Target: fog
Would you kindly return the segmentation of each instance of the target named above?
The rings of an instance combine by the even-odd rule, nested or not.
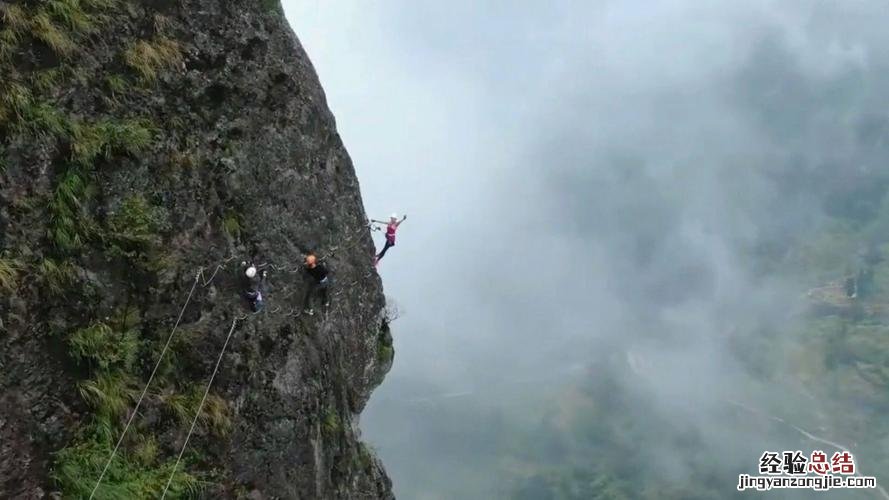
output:
[[[748,451],[751,430],[726,428],[723,413],[731,402],[785,417],[820,410],[823,402],[759,385],[732,349],[733,342],[754,330],[782,328],[798,319],[807,278],[755,265],[764,242],[781,246],[814,234],[824,223],[827,192],[886,165],[889,32],[885,28],[889,5],[879,1],[617,2],[334,2],[283,0],[287,16],[318,71],[341,135],[355,163],[368,216],[382,220],[394,211],[408,216],[396,243],[379,265],[387,296],[401,311],[394,327],[396,364],[362,416],[363,437],[377,449],[401,498],[490,498],[504,493],[502,478],[484,459],[486,430],[532,424],[557,394],[606,370],[665,417],[692,425],[728,455],[745,448],[733,473],[755,473],[760,454]],[[655,458],[662,443],[641,443]],[[681,464],[665,468],[665,474],[684,475]],[[792,440],[798,432],[788,427],[777,431]]]

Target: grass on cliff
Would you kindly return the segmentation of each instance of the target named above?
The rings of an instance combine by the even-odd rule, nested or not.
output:
[[[115,97],[118,95],[123,94],[127,91],[128,87],[127,81],[123,76],[119,75],[110,75],[106,77],[106,84],[113,97]]]
[[[144,81],[151,82],[156,80],[160,71],[173,69],[178,67],[182,64],[183,58],[181,48],[178,42],[164,37],[160,37],[152,41],[140,40],[130,45],[124,52],[124,59],[127,65],[137,71]]]
[[[104,18],[101,14],[86,11],[90,9],[96,11],[105,10],[116,4],[117,0],[42,0],[40,8],[23,8],[18,5],[5,3],[0,6],[0,17],[3,21],[4,28],[0,35],[0,60],[6,59],[15,51],[18,44],[28,35],[50,47],[58,56],[71,57],[78,49],[77,40],[95,31],[96,27]]]
[[[0,290],[4,291],[7,294],[13,293],[16,289],[20,265],[17,261],[11,258],[0,258]]]
[[[104,233],[105,244],[108,255],[124,259],[131,268],[147,272],[153,272],[170,265],[167,257],[161,249],[161,234],[169,229],[169,214],[163,207],[152,205],[141,195],[127,197],[108,218]]]
[[[392,361],[394,357],[394,349],[391,345],[387,345],[379,344],[377,350],[377,355],[378,359],[382,364],[386,364]]]
[[[279,13],[281,10],[281,5],[280,0],[261,0],[261,4],[264,10],[269,13]]]
[[[56,248],[64,252],[71,252],[80,250],[96,231],[96,226],[87,213],[86,205],[95,194],[95,188],[81,172],[73,168],[69,168],[60,178],[48,206],[50,213],[49,239]]]
[[[74,124],[70,127],[72,160],[82,166],[91,166],[97,158],[109,159],[116,153],[134,156],[145,150],[152,142],[156,129],[151,123],[145,120],[127,120],[119,121],[106,119],[97,123]]]
[[[88,327],[77,330],[69,339],[69,351],[77,361],[87,361],[104,370],[119,368],[127,370],[131,369],[137,357],[140,346],[138,334],[134,330],[117,331],[104,323],[98,322]]]
[[[84,498],[89,496],[105,464],[141,391],[143,382],[135,376],[138,355],[145,350],[135,327],[140,323],[139,309],[126,307],[117,310],[108,323],[98,323],[76,330],[69,338],[70,354],[76,359],[89,363],[94,376],[78,384],[79,394],[93,411],[88,424],[81,427],[70,444],[56,454],[53,476],[65,498]],[[96,498],[121,499],[146,499],[159,497],[173,469],[173,452],[164,458],[153,432],[161,432],[155,427],[144,428],[137,425],[130,429],[124,444],[119,450],[96,494]],[[203,426],[215,431],[226,430],[231,426],[227,402],[212,395],[206,402],[200,421]],[[199,498],[206,484],[184,470],[186,465],[182,463],[173,478],[170,489],[171,498]],[[199,401],[195,393],[203,387],[195,387],[183,395],[169,394],[182,402],[183,411],[192,417]],[[192,454],[187,455],[186,462],[193,461]]]
[[[37,269],[38,281],[40,285],[52,295],[58,296],[63,294],[78,280],[77,271],[73,264],[68,261],[60,261],[52,259],[45,259],[38,264]]]
[[[222,228],[226,235],[236,240],[240,238],[242,227],[241,218],[239,214],[232,210],[227,210],[222,220]]]
[[[132,451],[119,450],[94,498],[111,500],[150,499],[159,498],[174,466],[173,460],[160,461],[157,444],[149,438],[140,438]],[[94,434],[81,437],[75,444],[65,448],[56,454],[56,466],[52,474],[54,479],[66,498],[88,498],[94,487],[113,448],[113,441],[108,441]],[[206,484],[184,471],[181,465],[173,478],[168,495],[172,498],[199,498]]]
[[[339,415],[334,408],[330,407],[325,410],[322,422],[322,433],[328,437],[333,437],[342,432],[342,421]]]
[[[33,16],[30,21],[31,34],[37,39],[43,42],[55,52],[61,56],[70,56],[76,50],[77,46],[73,39],[65,30],[54,23],[49,13],[42,11]]]
[[[95,28],[95,18],[83,9],[80,0],[47,0],[45,4],[47,13],[73,33],[87,33],[92,32]]]
[[[81,396],[95,411],[96,418],[111,423],[116,422],[126,415],[127,410],[139,394],[138,386],[132,376],[120,371],[104,372],[91,379],[83,381],[78,384],[78,389]]]
[[[24,35],[29,29],[29,19],[26,13],[20,6],[14,4],[4,3],[0,5],[0,19],[2,19],[4,28],[0,32],[0,62],[4,61],[13,55],[17,46],[21,41]]]
[[[48,92],[55,88],[63,83],[63,78],[71,73],[69,69],[65,67],[56,67],[32,72],[29,77],[30,87],[39,92]]]
[[[76,111],[64,91],[77,89],[100,93],[123,94],[130,90],[127,79],[97,71],[95,61],[81,61],[94,53],[89,45],[103,37],[91,35],[113,18],[106,10],[118,4],[118,0],[38,0],[31,2],[0,2],[0,130],[0,135],[10,139],[20,136],[24,143],[45,146],[55,173],[52,186],[33,195],[35,211],[41,202],[46,214],[44,254],[35,255],[33,286],[42,298],[82,299],[92,288],[75,256],[88,246],[100,257],[107,257],[113,245],[123,239],[145,246],[156,246],[156,213],[148,204],[124,200],[122,213],[107,226],[96,221],[105,220],[93,209],[107,198],[100,196],[102,170],[113,167],[111,161],[121,156],[137,157],[153,144],[157,129],[150,121],[127,115],[112,116],[118,108],[110,105],[108,115],[90,115],[91,110]],[[72,359],[90,374],[69,390],[80,396],[90,411],[83,412],[67,446],[56,454],[51,474],[65,498],[88,498],[144,384],[139,358],[148,349],[137,327],[140,317],[129,312],[121,317],[103,321],[104,316],[71,321],[54,317],[47,325],[56,332],[66,320],[70,332],[64,339]],[[170,429],[169,418],[160,423],[140,422],[131,429],[95,498],[105,499],[158,498],[172,469],[174,454],[157,442]],[[182,63],[181,51],[176,41],[158,40],[129,46],[122,58],[145,78],[153,78],[159,71]],[[14,293],[26,268],[5,253],[0,256],[0,293]],[[209,398],[202,421],[210,430],[230,427],[227,401],[215,396]],[[172,498],[198,498],[205,484],[181,469],[174,477],[171,488]],[[33,67],[32,46],[40,49],[40,69]],[[0,148],[0,160],[5,161],[4,151]]]
[[[168,228],[168,214],[164,208],[152,205],[142,195],[135,195],[125,199],[118,208],[109,218],[108,226],[109,234],[115,238],[127,241],[134,244],[147,245],[156,241],[159,232]]]
[[[166,405],[168,410],[183,427],[191,424],[200,405],[201,399],[204,393],[205,385],[197,384],[184,392],[163,391],[158,398]],[[217,436],[226,436],[230,432],[232,424],[228,402],[217,395],[210,393],[207,397],[198,419],[198,427],[203,430],[208,431]]]

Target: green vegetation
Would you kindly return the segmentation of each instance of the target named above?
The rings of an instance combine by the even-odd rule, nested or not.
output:
[[[160,249],[161,233],[168,229],[168,212],[161,207],[151,205],[143,196],[135,195],[124,200],[113,214],[108,218],[106,236],[109,254],[126,259],[130,264],[146,271],[155,271],[166,265],[166,261]]]
[[[164,402],[171,413],[181,425],[187,428],[194,419],[206,387],[197,383],[186,391],[181,393],[167,392],[161,394],[160,399]],[[209,431],[218,436],[225,436],[230,432],[231,428],[230,410],[227,401],[220,397],[211,393],[207,397],[198,420],[199,428]]]
[[[4,4],[0,7],[5,28],[0,33],[0,61],[7,59],[26,36],[31,36],[50,47],[59,56],[69,58],[77,52],[78,48],[77,42],[79,38],[94,32],[103,18],[100,14],[88,12],[85,8],[96,10],[109,8],[117,2],[110,0],[43,0],[40,7],[26,10],[16,4]]]
[[[0,119],[2,124],[8,126],[22,118],[26,110],[31,104],[31,94],[27,87],[19,82],[12,80],[6,83],[0,98]]]
[[[159,232],[168,229],[168,215],[165,209],[149,204],[145,198],[139,195],[134,195],[125,199],[115,213],[110,216],[108,224],[109,234],[119,241],[125,241],[132,245],[141,246],[149,245],[157,241]]]
[[[120,95],[125,93],[128,87],[128,83],[124,77],[120,75],[110,75],[106,77],[106,84],[113,97]]]
[[[62,24],[73,33],[88,33],[95,30],[94,19],[82,9],[79,0],[46,0],[47,11],[54,19]]]
[[[355,467],[360,470],[370,470],[373,466],[373,453],[365,443],[359,442],[356,456],[355,457],[356,460]]]
[[[181,49],[178,42],[164,37],[160,37],[152,41],[141,40],[130,45],[124,52],[124,59],[127,65],[134,69],[141,77],[145,81],[151,82],[157,79],[159,71],[169,70],[179,67],[183,62]]]
[[[15,199],[13,207],[46,215],[44,251],[36,253],[0,254],[0,292],[14,293],[24,273],[32,274],[42,298],[52,320],[42,325],[61,336],[71,358],[88,372],[77,385],[77,392],[91,410],[66,447],[56,454],[52,474],[64,498],[88,497],[144,385],[146,359],[157,359],[156,344],[143,336],[140,307],[113,305],[115,312],[97,311],[94,318],[70,319],[57,309],[63,297],[93,307],[108,307],[91,299],[93,258],[123,257],[127,273],[135,267],[150,274],[163,260],[162,235],[168,228],[168,213],[139,194],[101,192],[114,160],[126,156],[137,159],[152,146],[158,130],[152,121],[119,105],[137,90],[124,75],[108,73],[99,60],[84,57],[93,53],[89,43],[100,38],[96,34],[107,25],[118,0],[41,0],[30,3],[0,3],[0,107],[0,175],[6,170],[6,146],[16,140],[39,145],[50,154],[52,185],[35,190],[27,204]],[[169,418],[160,423],[141,423],[131,428],[96,497],[114,499],[157,498],[174,466],[160,435],[171,429]],[[154,80],[162,71],[182,65],[182,53],[178,42],[160,36],[157,40],[125,42],[120,58],[146,81]],[[202,428],[217,434],[228,433],[231,427],[229,403],[217,395],[209,395],[199,421]],[[183,470],[194,458],[189,455],[172,482],[173,498],[199,497],[205,484]],[[175,351],[184,347],[188,336],[176,340],[157,379],[163,387],[183,375]],[[181,417],[195,411],[200,395],[196,386],[178,394],[169,390],[170,400],[179,405]],[[101,116],[79,108],[71,97],[85,92],[97,100]],[[18,64],[20,57],[29,58],[34,44],[42,47],[40,65]],[[170,20],[155,16],[157,33],[169,31]],[[138,302],[144,297],[124,287],[121,291],[135,294],[114,299]],[[44,242],[15,241],[16,248]],[[148,405],[161,405],[162,401],[149,397]]]
[[[24,33],[29,29],[29,20],[24,11],[19,5],[5,3],[0,6],[0,11],[3,22],[4,29],[0,31],[0,63],[10,58],[23,38]]]
[[[280,13],[281,7],[280,0],[261,0],[261,4],[264,10],[269,13]]]
[[[397,311],[394,305],[390,302],[385,310],[386,318],[377,335],[377,361],[384,365],[391,363],[394,358],[393,340],[389,325],[397,315]]]
[[[34,72],[30,75],[31,88],[40,93],[45,93],[50,91],[59,86],[66,76],[66,69],[62,67],[58,67]]]
[[[58,54],[61,56],[70,56],[75,50],[77,46],[68,33],[54,23],[48,12],[40,12],[31,18],[31,33],[39,40],[45,43]]]
[[[20,110],[20,115],[21,119],[18,125],[20,132],[30,132],[36,135],[40,135],[57,138],[64,138],[68,136],[70,131],[70,124],[66,117],[55,107],[48,102],[28,101],[26,106]]]
[[[144,467],[148,467],[155,463],[159,455],[160,450],[156,439],[152,437],[139,436],[137,442],[134,444],[131,456],[134,461]]]
[[[109,370],[113,368],[130,369],[135,361],[140,346],[137,333],[131,330],[123,332],[116,331],[104,323],[97,323],[88,327],[77,330],[69,339],[71,353],[77,360],[89,360],[103,370]]]
[[[342,422],[339,415],[334,408],[328,407],[325,411],[322,422],[322,433],[329,438],[339,435],[342,431]]]
[[[166,483],[174,466],[174,461],[160,462],[157,456],[157,445],[151,441],[142,440],[135,448],[134,452],[119,451],[111,465],[102,484],[97,492],[96,498],[121,500],[158,498]],[[53,474],[55,480],[67,498],[88,498],[113,448],[113,442],[92,436],[79,439],[78,444],[65,448],[56,455],[56,468]],[[170,495],[174,498],[198,498],[205,485],[191,475],[183,471],[181,466],[176,473],[170,488]]]
[[[113,154],[125,154],[134,156],[143,151],[151,144],[155,131],[154,127],[148,122],[144,120],[128,120],[122,121],[104,120],[95,124],[79,124],[71,127],[72,151],[72,160],[82,166],[89,166],[98,158],[110,159]]]
[[[103,423],[110,424],[122,418],[139,393],[138,388],[133,378],[120,371],[101,373],[92,379],[81,382],[78,387],[80,394],[87,403],[95,410],[97,419]]]
[[[49,238],[57,249],[63,252],[68,253],[80,250],[84,245],[95,233],[97,229],[92,219],[88,214],[86,205],[95,194],[95,189],[82,173],[74,168],[70,168],[62,176],[49,203],[50,219]]]
[[[170,155],[170,165],[179,169],[194,169],[197,165],[197,160],[194,154],[187,152],[174,151]]]
[[[15,259],[3,257],[0,260],[0,290],[6,294],[9,294],[15,292],[17,284],[18,274],[20,265]]]
[[[394,349],[390,344],[389,346],[380,344],[378,347],[377,356],[379,361],[380,361],[384,364],[388,364],[393,360],[394,356]]]
[[[222,221],[222,227],[224,232],[230,237],[236,239],[240,239],[242,225],[241,222],[241,218],[239,214],[233,210],[229,209],[225,214]]]
[[[21,33],[27,30],[29,26],[29,20],[23,9],[19,5],[13,4],[5,3],[0,6],[0,10],[2,10],[2,17],[5,27],[9,30],[15,33]]]
[[[68,261],[59,261],[51,259],[43,259],[37,266],[37,273],[39,282],[44,289],[48,290],[51,295],[60,296],[75,283],[78,281],[77,271],[74,265]]]

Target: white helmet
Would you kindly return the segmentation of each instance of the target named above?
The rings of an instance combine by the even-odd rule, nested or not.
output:
[[[396,213],[392,213],[390,216],[391,219],[396,219],[398,218],[398,214]]]
[[[252,278],[256,276],[257,271],[255,267],[251,265],[251,266],[246,269],[245,273],[248,278]]]

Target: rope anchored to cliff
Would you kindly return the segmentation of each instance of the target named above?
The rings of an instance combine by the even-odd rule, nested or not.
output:
[[[205,274],[206,268],[200,267],[195,274],[191,288],[152,371],[128,419],[120,436],[111,452],[89,497],[90,500],[95,497],[129,430],[142,404],[177,331],[186,310],[199,283],[205,288],[211,285],[221,270],[226,269],[226,265],[236,258],[230,255],[217,264],[208,278]],[[329,302],[327,290],[328,283],[326,267],[320,266],[298,266],[291,268],[268,263],[254,267],[270,267],[277,272],[294,273],[305,271],[316,280],[306,297],[307,309],[301,310],[292,308],[281,316],[295,318],[305,314],[312,315],[312,310],[308,303],[310,295],[320,292],[325,310]],[[253,314],[241,316],[234,319],[198,409],[173,469],[164,489],[162,499],[166,497],[176,471],[177,470],[207,398],[234,330],[238,323],[261,311],[254,310]],[[349,249],[362,242],[359,231],[341,241],[340,245],[330,248],[325,256]],[[272,310],[271,314],[281,314],[282,310],[280,306]],[[330,298],[343,294],[343,289],[330,294]],[[347,288],[356,285],[360,280],[356,279],[348,284]],[[323,277],[317,272],[324,268]],[[310,252],[312,259],[317,258]],[[372,231],[378,229],[371,226]],[[265,278],[265,271],[261,276]]]
[[[249,316],[245,315],[238,318],[233,319],[232,324],[222,348],[219,354],[217,361],[195,415],[175,463],[162,494],[161,500],[165,499],[189,441],[195,429],[198,420],[217,374],[227,347],[237,324],[240,321],[246,320]]]
[[[169,347],[200,280],[202,287],[207,287],[212,283],[220,270],[225,268],[226,264],[234,259],[234,255],[225,259],[219,264],[215,268],[208,280],[204,275],[204,268],[200,267],[196,273],[194,280],[185,302],[182,307],[155,365],[126,423],[124,428],[111,453],[90,495],[90,500],[94,498],[118,451],[140,408]]]
[[[117,453],[147,393],[148,389],[156,374],[159,368],[163,358],[168,349],[181,320],[197,286],[199,279],[202,275],[202,269],[196,273],[193,283],[186,300],[180,311],[178,317],[144,388],[138,400],[125,425],[124,429],[114,447],[91,493],[89,498],[93,499],[98,489]]]

